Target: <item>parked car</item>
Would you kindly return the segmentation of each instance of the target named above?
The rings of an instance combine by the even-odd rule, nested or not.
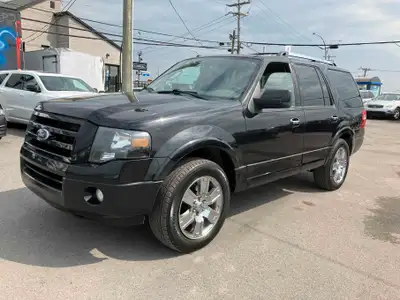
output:
[[[21,173],[23,181],[30,190],[58,209],[83,217],[107,220],[128,220],[132,223],[143,223],[147,218],[154,234],[162,243],[174,250],[186,253],[204,247],[218,234],[228,214],[231,194],[305,171],[313,172],[316,186],[331,191],[341,188],[347,175],[351,155],[357,152],[363,143],[366,116],[357,86],[351,74],[329,62],[280,53],[275,55],[229,55],[192,58],[177,63],[151,83],[146,90],[136,94],[139,102],[125,94],[99,95],[88,100],[83,97],[74,101],[40,102],[32,115],[21,150]],[[174,88],[189,77],[193,78],[190,90],[181,90]]]
[[[2,137],[6,136],[7,132],[7,124],[4,111],[1,105],[0,106],[0,139],[1,141]]]
[[[360,94],[364,104],[367,103],[375,98],[375,96],[373,92],[369,90],[360,90]]]
[[[21,123],[27,124],[35,106],[40,101],[60,98],[64,98],[69,96],[84,95],[88,96],[96,94],[96,91],[81,79],[64,75],[47,73],[41,73],[33,71],[26,71],[13,70],[9,71],[0,71],[0,103],[5,111],[5,115],[8,122]]]
[[[373,100],[368,102],[366,106],[367,113],[368,117],[389,117],[399,121],[400,117],[400,93],[384,93],[377,97]]]

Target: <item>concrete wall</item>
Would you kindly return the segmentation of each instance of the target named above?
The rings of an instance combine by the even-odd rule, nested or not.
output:
[[[49,23],[54,22],[54,18],[53,14],[60,11],[61,7],[61,0],[54,0],[55,4],[55,8],[53,10],[50,6],[51,0],[47,0],[42,2],[22,10],[21,9],[22,36],[25,43],[25,51],[31,51],[38,50],[42,49],[42,45],[56,47],[57,43],[56,27],[41,23],[33,21],[24,20],[24,18],[38,20]],[[43,33],[35,32],[23,29],[29,29],[41,31],[46,31]]]
[[[82,36],[94,38],[98,40],[86,39],[69,36],[69,48],[78,51],[91,54],[91,55],[103,57],[105,64],[109,64],[120,65],[120,51],[109,43],[104,40],[99,39],[99,36],[91,32],[85,31],[69,28],[69,34],[72,35]],[[81,28],[87,30],[87,28],[67,16],[63,16],[62,18],[69,18],[69,26],[72,27]],[[107,58],[107,53],[109,55]]]

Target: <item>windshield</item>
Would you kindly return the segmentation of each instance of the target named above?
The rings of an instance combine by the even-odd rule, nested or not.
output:
[[[94,92],[94,89],[92,88],[86,83],[83,80],[76,78],[57,76],[39,76],[42,81],[45,87],[48,91],[66,91],[89,92]]]
[[[261,61],[257,59],[240,57],[228,57],[201,57],[184,61],[177,64],[163,74],[150,84],[147,89],[150,92],[166,92],[176,90],[188,92],[198,95],[207,100],[211,99],[234,100],[240,99],[255,75]]]
[[[393,101],[400,100],[400,94],[383,94],[379,96],[375,99],[378,100]]]

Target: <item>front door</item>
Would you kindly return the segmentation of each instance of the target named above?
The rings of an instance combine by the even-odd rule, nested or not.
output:
[[[296,71],[302,99],[302,103],[305,113],[305,120],[304,147],[303,164],[315,163],[324,161],[328,154],[330,145],[334,134],[335,134],[337,126],[340,121],[340,117],[323,74],[318,68],[310,65],[300,64],[296,64],[294,67]]]
[[[268,65],[260,81],[260,94],[266,89],[285,89],[290,91],[292,96],[292,107],[283,109],[265,109],[253,117],[246,118],[247,132],[246,143],[243,152],[245,163],[247,166],[249,181],[249,185],[256,185],[273,180],[301,167],[303,144],[304,118],[304,110],[296,105],[299,94],[294,84],[293,77],[289,64],[272,62]]]

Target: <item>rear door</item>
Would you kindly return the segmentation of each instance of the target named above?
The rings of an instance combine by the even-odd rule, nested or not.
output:
[[[323,162],[328,154],[332,139],[336,131],[337,126],[340,121],[337,108],[333,100],[332,95],[327,84],[326,79],[320,69],[314,65],[300,64],[295,64],[295,68],[299,84],[302,101],[302,106],[305,113],[304,153],[303,154],[303,164]]]
[[[20,119],[22,115],[20,107],[19,108],[20,103],[21,93],[23,89],[23,79],[22,74],[18,73],[12,73],[10,77],[6,81],[4,86],[2,90],[2,96],[6,99],[6,103],[8,118]]]

